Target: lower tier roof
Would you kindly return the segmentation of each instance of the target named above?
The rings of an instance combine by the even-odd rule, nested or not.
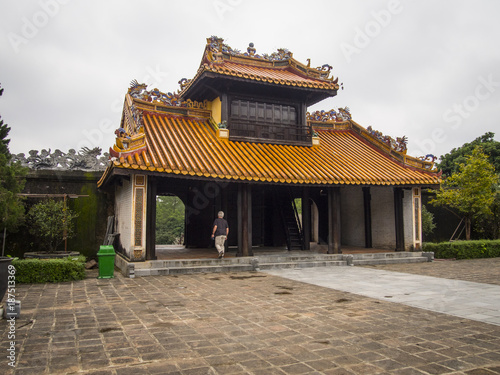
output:
[[[412,167],[395,160],[351,130],[317,130],[321,145],[315,147],[234,141],[219,138],[212,121],[206,118],[194,118],[176,115],[166,115],[154,112],[144,112],[145,147],[133,154],[115,158],[110,165],[99,182],[99,187],[112,173],[113,168],[122,168],[140,171],[159,172],[166,175],[221,179],[245,182],[257,181],[267,183],[323,185],[436,185],[441,182],[437,173]]]

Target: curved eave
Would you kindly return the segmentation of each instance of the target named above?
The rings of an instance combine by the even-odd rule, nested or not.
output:
[[[108,165],[103,173],[97,183],[97,187],[100,188],[106,184],[112,174],[112,172],[114,165],[112,162],[109,162]]]
[[[328,80],[321,80],[297,75],[289,70],[280,68],[259,68],[241,65],[238,69],[230,68],[239,64],[231,64],[228,69],[229,64],[221,65],[212,64],[210,65],[202,65],[192,80],[183,88],[179,94],[182,97],[190,97],[192,91],[204,77],[217,77],[238,80],[255,83],[306,90],[328,91],[330,95],[335,95],[339,88],[338,83]]]
[[[116,165],[106,179],[101,179],[98,183],[98,188],[106,185],[110,177],[115,174],[123,175],[127,173],[115,173],[119,170],[140,171],[145,174],[160,175],[164,177],[190,178],[192,179],[212,181],[213,180],[223,180],[235,182],[250,182],[268,184],[308,185],[309,186],[393,186],[412,187],[416,186],[435,187],[439,186],[441,182],[440,179],[420,179],[392,181],[376,181],[370,180],[344,181],[340,179],[316,180],[312,180],[292,178],[267,178],[263,177],[249,178],[244,176],[204,173],[197,172],[191,173],[179,170],[166,170],[163,168],[147,168],[143,169],[126,163]]]
[[[278,184],[291,184],[324,186],[328,185],[399,186],[437,186],[440,182],[439,176],[435,173],[420,170],[397,163],[386,154],[372,145],[365,142],[353,131],[319,131],[320,147],[313,147],[230,141],[217,138],[216,133],[208,121],[180,116],[168,116],[151,113],[147,113],[144,118],[146,130],[146,150],[131,157],[115,159],[112,167],[187,178],[208,179],[217,179],[233,181],[247,181]]]

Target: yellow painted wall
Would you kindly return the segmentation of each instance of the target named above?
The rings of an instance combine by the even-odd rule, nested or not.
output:
[[[212,112],[212,117],[216,124],[219,124],[221,121],[221,101],[219,97],[218,97],[213,100],[214,101],[209,102],[209,108]]]

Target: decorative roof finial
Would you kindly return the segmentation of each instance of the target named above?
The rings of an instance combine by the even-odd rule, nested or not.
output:
[[[250,56],[254,56],[256,52],[256,49],[254,47],[254,43],[250,42],[249,45],[248,49],[247,47],[247,51],[249,55]]]

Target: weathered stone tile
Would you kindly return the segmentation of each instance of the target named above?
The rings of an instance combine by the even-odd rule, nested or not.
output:
[[[418,369],[430,374],[444,374],[448,373],[453,372],[450,368],[434,363],[432,363],[424,366],[420,366],[416,369]]]
[[[105,369],[109,366],[110,362],[108,359],[98,359],[86,358],[82,358],[81,364],[81,368],[84,370]]]
[[[294,364],[283,366],[278,367],[287,374],[303,374],[310,373],[313,369],[307,365],[302,363],[296,363]]]
[[[349,370],[357,374],[363,375],[368,374],[380,374],[385,373],[386,370],[380,368],[368,363],[361,363],[349,367]]]
[[[417,356],[423,359],[428,362],[436,362],[443,361],[448,359],[449,358],[436,352],[431,351],[427,351],[425,352],[414,354]]]
[[[420,375],[427,374],[423,372],[414,368],[404,368],[402,369],[398,369],[391,372],[391,374],[404,375]]]
[[[270,276],[263,278],[231,278],[232,274],[191,275],[128,279],[118,276],[106,283],[93,279],[61,285],[49,285],[38,289],[37,303],[29,311],[37,319],[30,329],[21,329],[16,374],[82,372],[97,375],[113,375],[132,373],[206,374],[212,372],[233,374],[280,374],[291,373],[354,374],[385,373],[405,375],[428,373],[462,374],[499,373],[500,327],[367,298]],[[67,297],[72,286],[83,290],[70,302]],[[19,296],[28,297],[23,291],[34,286],[20,285]],[[145,307],[158,310],[161,304],[163,311],[154,314],[145,312]],[[103,294],[107,303],[97,311],[91,307],[102,302]],[[215,282],[230,283],[232,288],[217,288]],[[0,325],[0,340],[6,337],[4,326]],[[274,295],[275,290],[292,292],[287,295]],[[239,273],[237,277],[259,274]]]
[[[385,360],[381,360],[373,362],[372,364],[377,367],[386,370],[384,371],[388,371],[397,370],[406,367],[408,367],[403,364],[390,359],[383,359]]]

